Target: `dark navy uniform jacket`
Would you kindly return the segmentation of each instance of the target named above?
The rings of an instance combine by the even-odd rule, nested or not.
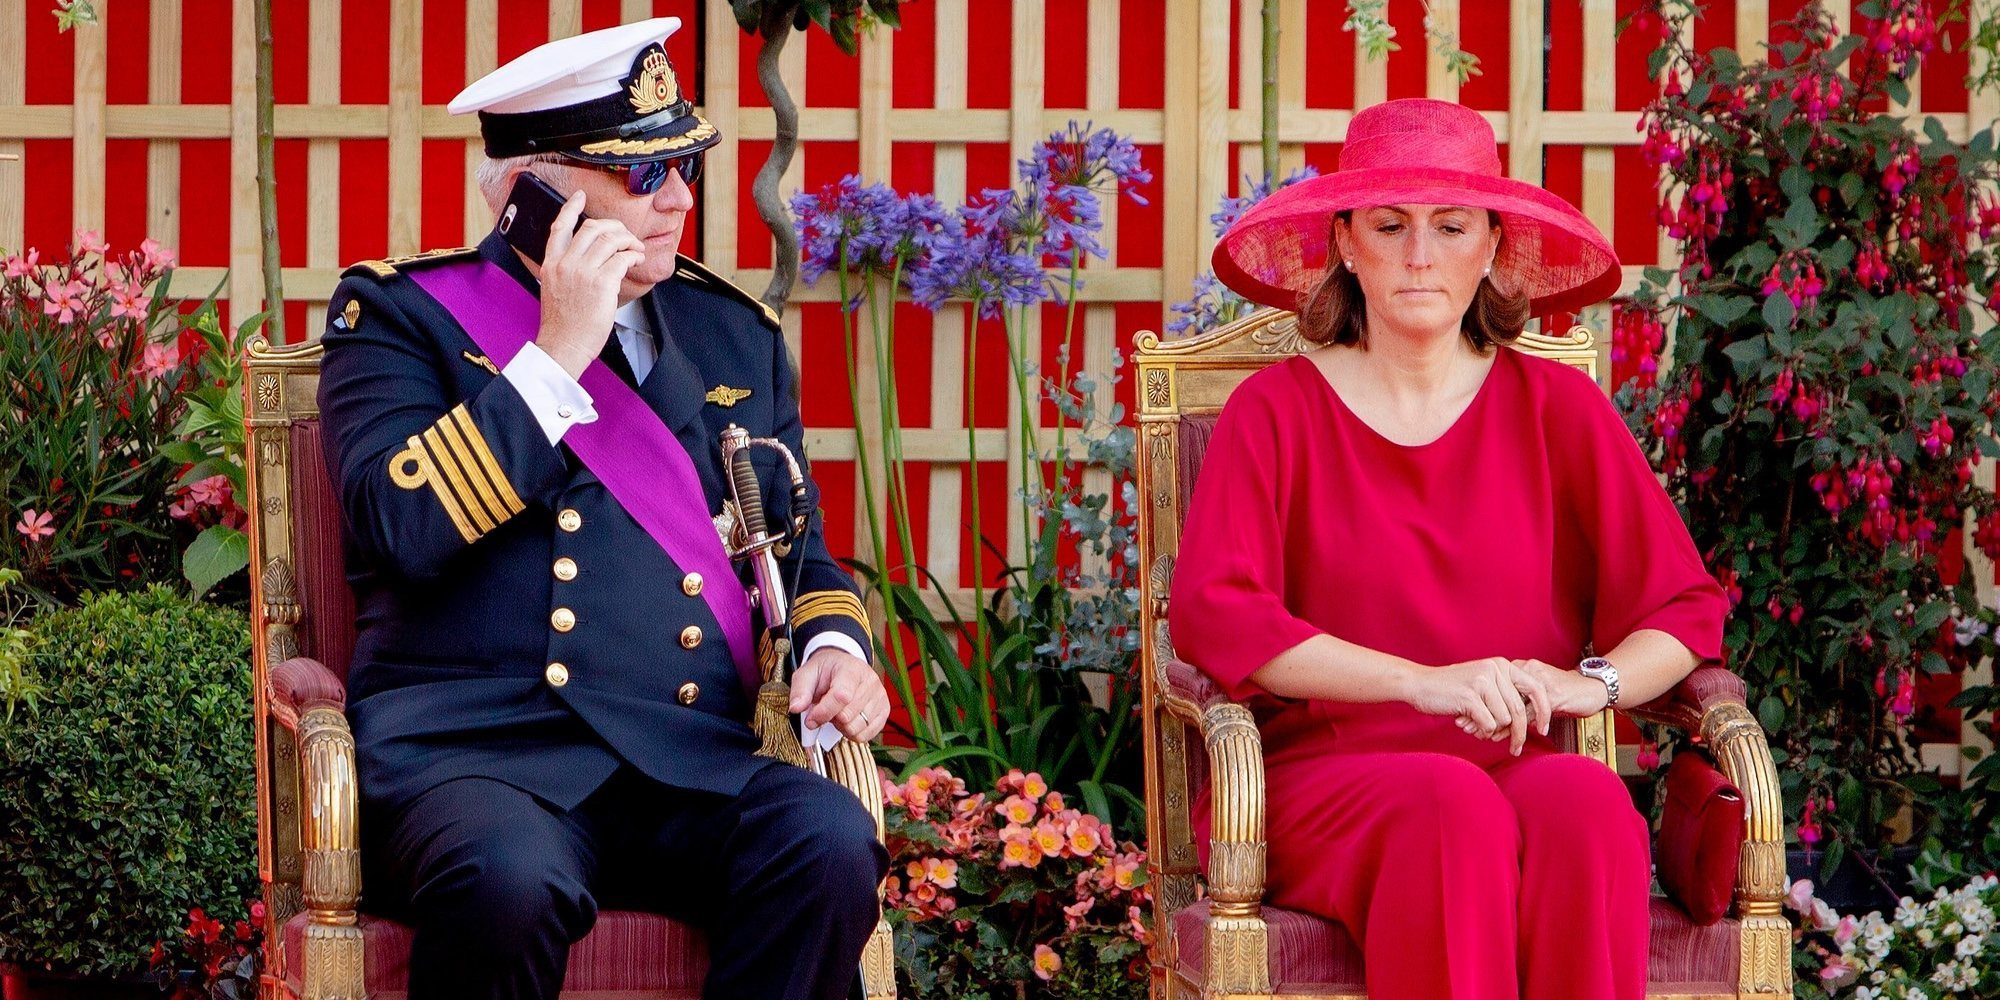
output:
[[[357,645],[349,676],[348,716],[357,742],[362,796],[391,809],[454,777],[481,776],[508,782],[562,809],[577,805],[625,762],[664,784],[734,795],[768,759],[752,755],[751,703],[703,591],[718,587],[743,600],[751,577],[708,581],[682,571],[565,446],[553,446],[523,398],[445,309],[406,276],[408,271],[482,254],[534,292],[539,286],[497,232],[476,247],[348,268],[331,299],[319,393],[326,458],[342,504],[348,575],[357,600]],[[676,274],[645,297],[660,355],[638,392],[685,447],[702,479],[703,495],[684,498],[712,517],[728,498],[717,435],[731,423],[783,441],[804,461],[796,383],[774,315],[745,293],[683,257]],[[817,527],[780,562],[787,579],[799,577],[792,617],[796,649],[830,628],[869,648],[866,620],[848,575],[830,558]],[[788,476],[769,449],[756,450],[772,525],[788,514]]]

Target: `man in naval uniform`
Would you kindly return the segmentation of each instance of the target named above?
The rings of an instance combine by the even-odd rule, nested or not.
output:
[[[852,990],[887,861],[864,807],[838,783],[761,755],[749,723],[757,681],[749,577],[724,555],[715,517],[729,495],[717,437],[731,423],[803,453],[795,380],[774,313],[677,251],[704,151],[722,138],[681,93],[661,43],[681,22],[668,17],[575,36],[535,49],[466,88],[450,110],[479,112],[487,157],[476,178],[498,217],[518,173],[530,170],[567,198],[537,266],[495,230],[477,247],[350,267],[331,298],[319,395],[327,462],[340,496],[358,630],[348,711],[359,754],[368,907],[412,923],[411,996],[554,997],[564,980],[568,951],[605,907],[656,911],[703,927],[709,943],[708,998],[834,998]],[[814,739],[872,740],[888,716],[887,692],[866,658],[868,626],[851,584],[813,527],[779,561],[792,594],[791,639],[801,653],[790,704]],[[755,452],[773,526],[787,524],[789,476],[764,449]]]

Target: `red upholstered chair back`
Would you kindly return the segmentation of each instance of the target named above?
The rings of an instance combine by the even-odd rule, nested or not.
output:
[[[1300,338],[1293,314],[1264,309],[1244,319],[1195,337],[1168,341],[1149,331],[1136,337],[1139,424],[1140,556],[1147,569],[1142,588],[1141,612],[1148,827],[1154,873],[1157,927],[1171,927],[1174,914],[1195,901],[1201,872],[1187,817],[1190,800],[1209,783],[1209,764],[1199,731],[1163,707],[1163,698],[1199,701],[1199,674],[1173,659],[1166,609],[1181,527],[1221,408],[1234,388],[1253,372],[1313,346]],[[1577,366],[1596,376],[1601,369],[1597,344],[1589,329],[1578,326],[1559,338],[1525,333],[1515,348]],[[1564,747],[1616,764],[1608,713],[1555,732]]]
[[[286,469],[292,497],[291,534],[301,619],[298,630],[302,654],[319,660],[345,682],[354,645],[354,600],[345,576],[340,507],[324,459],[317,417],[293,421],[288,433],[292,457]]]

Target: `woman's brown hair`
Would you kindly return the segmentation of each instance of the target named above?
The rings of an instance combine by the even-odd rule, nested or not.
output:
[[[1330,254],[1325,274],[1305,300],[1299,312],[1298,324],[1301,337],[1315,344],[1366,345],[1365,299],[1357,277],[1342,267],[1337,253]],[[1522,334],[1530,315],[1530,298],[1523,293],[1502,291],[1489,277],[1483,278],[1461,322],[1461,331],[1473,349],[1483,352],[1490,347],[1511,342]],[[1488,211],[1490,225],[1499,228],[1499,217]],[[1335,214],[1340,221],[1351,221],[1350,211]],[[1337,246],[1330,237],[1328,247]],[[1502,229],[1502,245],[1507,237]]]

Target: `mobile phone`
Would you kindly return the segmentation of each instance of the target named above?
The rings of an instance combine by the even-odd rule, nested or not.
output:
[[[540,178],[529,172],[518,173],[497,225],[506,241],[537,264],[542,264],[548,240],[555,219],[567,200]],[[580,213],[576,222],[579,228],[586,216]]]

